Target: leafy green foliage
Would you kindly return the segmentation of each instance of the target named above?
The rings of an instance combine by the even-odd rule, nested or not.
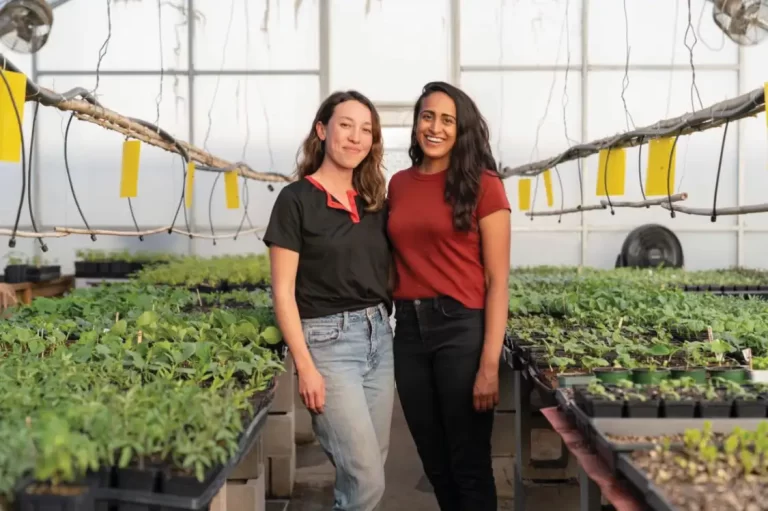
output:
[[[749,347],[756,358],[768,355],[768,301],[749,300],[736,296],[720,296],[706,292],[684,292],[682,285],[768,285],[768,273],[751,270],[731,270],[700,272],[687,272],[671,269],[653,270],[619,269],[606,271],[602,270],[545,267],[513,271],[510,281],[509,330],[517,345],[542,346],[535,357],[544,365],[559,372],[610,366],[627,368],[668,366],[677,367],[730,365],[736,363],[740,351]],[[712,343],[707,340],[708,327],[713,333]]]
[[[161,463],[203,479],[208,469],[227,462],[236,451],[239,437],[260,401],[259,392],[265,390],[275,375],[285,369],[275,348],[281,341],[267,291],[200,294],[185,289],[134,282],[76,290],[61,299],[40,298],[15,310],[12,316],[0,324],[0,488],[0,496],[8,496],[17,480],[31,470],[37,480],[58,484],[80,480],[86,472],[104,466],[125,467]]]
[[[178,286],[183,285],[191,288],[201,286],[216,288],[225,283],[233,286],[269,284],[270,278],[269,261],[265,255],[257,256],[227,256],[208,259],[193,257],[187,257],[168,264],[142,270],[139,275],[139,280],[146,283]]]

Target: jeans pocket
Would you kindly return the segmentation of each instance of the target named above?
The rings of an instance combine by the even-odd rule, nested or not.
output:
[[[476,310],[467,308],[459,301],[449,297],[444,297],[439,300],[438,305],[439,310],[442,315],[443,316],[448,319],[463,319],[471,317],[478,311]]]
[[[338,326],[324,325],[318,325],[314,326],[306,326],[304,332],[306,341],[309,346],[314,347],[318,347],[328,345],[333,343],[339,339],[341,335],[341,330]]]

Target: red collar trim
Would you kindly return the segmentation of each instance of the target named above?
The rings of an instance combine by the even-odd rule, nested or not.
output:
[[[321,191],[326,192],[327,201],[326,203],[329,208],[341,210],[348,212],[353,223],[360,223],[360,218],[357,207],[356,200],[358,193],[353,189],[347,191],[347,197],[351,206],[349,209],[332,196],[320,183],[311,176],[307,176],[306,179],[314,186]]]

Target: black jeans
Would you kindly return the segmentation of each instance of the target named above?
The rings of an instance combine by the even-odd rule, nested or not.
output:
[[[497,499],[491,459],[491,436],[494,415],[492,411],[480,413],[473,408],[473,389],[482,350],[484,331],[484,310],[467,309],[458,301],[445,297],[396,302],[394,350],[397,389],[409,429],[414,439],[426,474],[434,489],[441,511],[496,511]]]

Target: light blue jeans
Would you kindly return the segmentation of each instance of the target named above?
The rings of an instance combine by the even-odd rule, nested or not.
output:
[[[334,511],[375,511],[382,499],[385,487],[384,466],[388,452],[394,393],[393,333],[384,304],[362,310],[303,320],[302,325],[306,341],[315,365],[324,379],[326,394],[324,413],[317,415],[313,413],[313,429],[320,443],[336,469]]]

